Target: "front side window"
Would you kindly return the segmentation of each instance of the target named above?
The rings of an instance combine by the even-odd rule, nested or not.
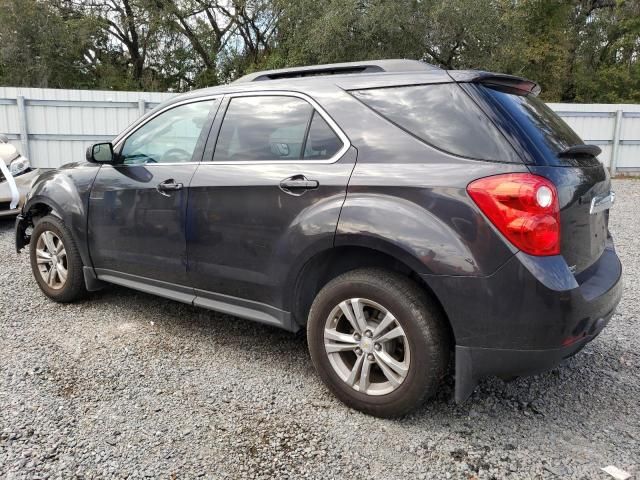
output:
[[[330,158],[340,149],[335,147],[335,142],[327,139],[335,134],[308,102],[300,98],[283,96],[249,96],[231,98],[218,137],[213,160],[223,162],[246,161],[275,161],[309,159],[323,159]]]
[[[428,144],[446,152],[465,157],[475,159],[498,161],[513,161],[513,151],[501,133],[481,110],[457,84],[434,84],[424,85],[380,88],[352,91],[350,93],[379,114],[412,135]]]
[[[181,105],[166,111],[157,116],[145,124],[129,136],[125,141],[120,154],[123,164],[171,163],[191,162],[197,142],[212,106],[216,100],[209,100]]]

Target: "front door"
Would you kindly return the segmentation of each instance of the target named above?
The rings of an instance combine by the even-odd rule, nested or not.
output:
[[[268,322],[282,312],[270,310],[285,308],[282,294],[289,274],[297,262],[317,249],[331,248],[340,210],[345,198],[347,183],[355,163],[355,149],[349,147],[348,140],[327,115],[309,98],[295,94],[254,93],[237,95],[226,98],[214,125],[210,139],[216,140],[214,154],[209,142],[201,165],[193,177],[189,195],[189,217],[187,230],[189,274],[197,296],[194,303],[219,309],[220,303],[231,303],[241,308],[245,316]],[[247,314],[246,309],[262,310],[266,315]]]
[[[179,105],[163,111],[142,124],[116,146],[118,160],[116,164],[102,166],[95,180],[90,197],[88,233],[91,258],[98,277],[126,285],[130,282],[152,283],[158,288],[165,288],[164,295],[170,296],[170,291],[187,285],[185,225],[188,188],[202,153],[202,148],[212,117],[212,110],[217,100],[208,99]]]

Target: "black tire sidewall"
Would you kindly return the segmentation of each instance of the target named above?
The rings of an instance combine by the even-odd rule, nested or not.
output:
[[[403,285],[398,285],[397,279],[393,276],[393,281],[381,282],[375,278],[371,280],[343,280],[337,279],[331,282],[320,292],[310,312],[308,328],[308,340],[311,357],[322,380],[342,401],[352,407],[378,416],[391,417],[401,415],[414,408],[435,392],[442,377],[444,368],[441,360],[444,356],[442,350],[448,347],[442,344],[441,336],[432,331],[440,327],[423,294],[418,297],[420,301],[415,302],[415,296],[407,296]],[[341,302],[351,298],[362,298],[376,302],[388,309],[399,322],[406,334],[411,353],[409,372],[401,385],[394,391],[386,395],[374,396],[361,393],[346,384],[335,372],[324,349],[324,329],[326,320],[333,309]]]
[[[83,279],[83,265],[73,238],[68,230],[61,221],[55,217],[49,215],[37,221],[32,233],[30,241],[30,261],[32,272],[41,290],[50,298],[56,301],[63,302],[71,301],[82,295],[85,291]],[[51,231],[59,237],[65,248],[67,260],[67,280],[64,286],[59,289],[54,289],[50,288],[40,273],[37,266],[36,247],[38,239],[44,231]]]

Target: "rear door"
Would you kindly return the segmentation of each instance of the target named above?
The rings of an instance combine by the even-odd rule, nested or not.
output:
[[[188,187],[202,154],[204,142],[213,118],[213,111],[220,100],[208,99],[173,106],[153,117],[138,127],[116,146],[120,159],[119,164],[102,166],[95,180],[90,197],[88,226],[90,254],[98,276],[117,283],[152,281],[169,291],[188,284],[186,269],[186,241],[185,237],[187,196]]]
[[[532,172],[548,178],[553,182],[558,190],[560,204],[561,234],[561,252],[572,271],[579,273],[594,263],[603,252],[608,235],[608,211],[613,198],[609,173],[593,154],[578,151],[573,153],[571,147],[583,145],[583,141],[561,118],[539,99],[531,94],[521,94],[512,90],[505,90],[498,87],[468,86],[472,94],[479,94],[490,114],[500,123],[504,131],[522,154]]]
[[[203,160],[192,181],[189,195],[188,250],[189,275],[197,294],[196,304],[211,306],[218,301],[231,302],[250,308],[264,309],[264,305],[285,309],[282,292],[290,272],[295,270],[297,262],[319,249],[332,247],[336,225],[356,156],[346,137],[326,113],[310,98],[302,94],[285,92],[234,94],[225,99],[212,129]]]

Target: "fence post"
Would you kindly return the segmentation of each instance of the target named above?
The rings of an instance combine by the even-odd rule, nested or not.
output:
[[[139,98],[138,103],[139,116],[143,116],[146,112],[146,102],[144,99],[140,99]]]
[[[623,109],[617,109],[616,114],[614,128],[613,143],[611,160],[610,167],[610,174],[613,178],[616,174],[617,165],[620,147],[620,142],[621,128],[623,116]]]
[[[25,100],[24,96],[17,96],[17,105],[19,121],[20,136],[22,147],[22,155],[30,159],[31,160],[30,152],[29,148],[28,129],[27,117],[26,113]]]

